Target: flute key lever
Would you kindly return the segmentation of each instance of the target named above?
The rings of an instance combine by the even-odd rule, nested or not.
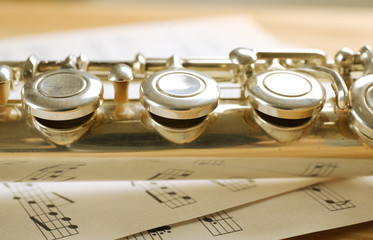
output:
[[[352,85],[349,93],[351,105],[350,115],[353,128],[358,135],[362,139],[371,146],[373,146],[373,53],[372,49],[368,46],[364,46],[360,51],[360,60],[364,67],[364,71],[363,76],[357,79]]]
[[[133,79],[133,74],[131,69],[128,65],[122,64],[118,64],[113,67],[110,72],[108,79],[109,81],[113,82],[114,88],[114,102],[118,104],[125,104],[128,100],[128,94],[130,81],[134,80]]]

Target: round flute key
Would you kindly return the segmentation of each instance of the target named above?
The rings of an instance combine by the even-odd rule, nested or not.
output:
[[[352,86],[350,90],[350,96],[351,110],[352,122],[355,129],[369,138],[373,140],[373,74],[370,74],[356,80]]]
[[[71,73],[58,73],[51,75],[46,78],[42,79],[37,86],[37,90],[42,94],[47,97],[56,98],[65,98],[77,95],[84,90],[87,86],[87,82],[82,78]]]
[[[100,105],[102,101],[103,87],[101,81],[95,76],[89,73],[73,69],[59,69],[61,70],[52,71],[41,74],[27,81],[23,90],[23,101],[24,105],[30,114],[38,118],[47,120],[58,121],[70,120],[80,118],[88,115],[94,112]]]
[[[145,108],[151,113],[161,117],[172,119],[192,119],[202,117],[207,115],[215,109],[218,103],[219,93],[219,87],[215,80],[205,75],[195,71],[183,69],[168,69],[152,75],[142,82],[140,90],[141,101]]]
[[[251,101],[254,108],[259,111],[272,117],[287,119],[302,119],[311,117],[322,108],[325,97],[325,90],[317,80],[308,74],[285,70],[280,70],[276,71],[272,71],[261,74],[249,82],[249,88]]]
[[[202,92],[205,88],[205,83],[199,78],[189,74],[184,74],[180,73],[176,74],[170,74],[166,75],[159,79],[157,83],[157,87],[161,93],[166,94],[173,97],[189,97],[194,96]]]

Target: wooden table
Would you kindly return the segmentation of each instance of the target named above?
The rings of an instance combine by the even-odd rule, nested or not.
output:
[[[34,2],[30,1],[16,2],[0,2],[1,9],[0,20],[0,38],[32,34],[93,27],[114,25],[128,23],[172,19],[180,19],[188,17],[213,16],[224,14],[248,14],[264,28],[280,40],[300,46],[320,49],[326,52],[329,56],[333,56],[342,47],[348,47],[355,51],[359,50],[364,44],[373,44],[373,9],[367,8],[357,8],[305,7],[270,5],[265,6],[253,5],[247,5],[211,4],[202,4],[172,3],[157,5],[151,2],[134,4],[128,3],[82,2],[64,1],[54,2],[46,1]],[[299,237],[291,238],[292,240],[319,239],[373,239],[373,221],[370,222],[333,230],[310,234]]]

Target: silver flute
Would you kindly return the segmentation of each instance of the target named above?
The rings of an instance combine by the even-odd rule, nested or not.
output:
[[[85,164],[97,164],[92,173],[76,179],[150,179],[152,173],[142,174],[158,162],[166,161],[165,169],[176,170],[180,168],[194,172],[203,169],[195,178],[244,177],[301,176],[341,177],[373,174],[373,51],[368,45],[356,52],[344,47],[330,60],[323,51],[315,49],[260,49],[238,48],[231,51],[229,56],[216,58],[180,58],[174,55],[169,58],[146,58],[138,53],[134,60],[113,62],[90,61],[83,54],[78,57],[70,56],[60,61],[45,61],[32,56],[25,61],[0,61],[0,179],[9,180],[25,167],[20,163],[27,161],[39,170],[60,164],[71,164],[75,161]],[[7,168],[12,164],[18,165],[15,171],[3,170]],[[235,168],[238,175],[228,169]],[[106,175],[101,172],[113,172]]]

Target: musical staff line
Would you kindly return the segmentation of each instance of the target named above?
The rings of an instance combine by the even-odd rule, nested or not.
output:
[[[145,193],[149,195],[153,199],[159,203],[163,204],[172,209],[185,206],[191,204],[198,202],[190,196],[179,189],[175,187],[170,183],[166,181],[137,181],[132,183],[135,186],[139,186],[145,189]]]
[[[232,233],[233,233],[244,230],[233,220],[233,217],[229,216],[227,212],[225,211],[222,211],[218,212],[200,217],[198,219],[213,236],[219,236]]]
[[[169,226],[164,226],[160,227],[152,229],[125,237],[126,240],[151,240],[163,240],[166,234],[172,233],[171,232],[171,227]]]
[[[253,179],[223,179],[219,180],[213,180],[211,181],[217,184],[228,189],[233,192],[236,192],[256,187],[255,182]]]
[[[64,215],[59,208],[59,207],[67,204],[57,204],[61,201],[67,201],[69,205],[74,202],[74,201],[55,193],[45,193],[36,183],[3,183],[13,194],[13,199],[18,201],[29,217],[43,235],[46,240],[55,240],[65,238],[74,235],[79,234],[78,229],[77,231],[78,226],[71,223],[71,218]]]
[[[353,200],[348,200],[323,184],[317,184],[304,188],[303,190],[305,193],[318,202],[326,208],[331,211],[343,210],[345,209],[354,208],[355,206],[351,201]]]
[[[32,173],[17,182],[30,181],[34,182],[39,181],[66,181],[75,179],[75,177],[67,176],[65,174],[82,166],[85,166],[85,164],[59,164],[40,169]]]
[[[158,173],[146,180],[153,180],[157,179],[162,180],[168,180],[181,179],[189,177],[193,172],[193,171],[178,169],[168,169],[163,172],[159,173]]]
[[[8,166],[12,166],[16,164],[25,163],[29,162],[27,160],[17,161],[11,161],[7,160],[1,161],[0,159],[0,168],[3,168]]]
[[[326,177],[331,175],[338,166],[338,164],[334,162],[312,162],[307,166],[306,170],[300,175],[307,177]]]
[[[224,160],[220,159],[199,159],[194,162],[194,164],[202,165],[217,166],[221,166],[224,162]]]

